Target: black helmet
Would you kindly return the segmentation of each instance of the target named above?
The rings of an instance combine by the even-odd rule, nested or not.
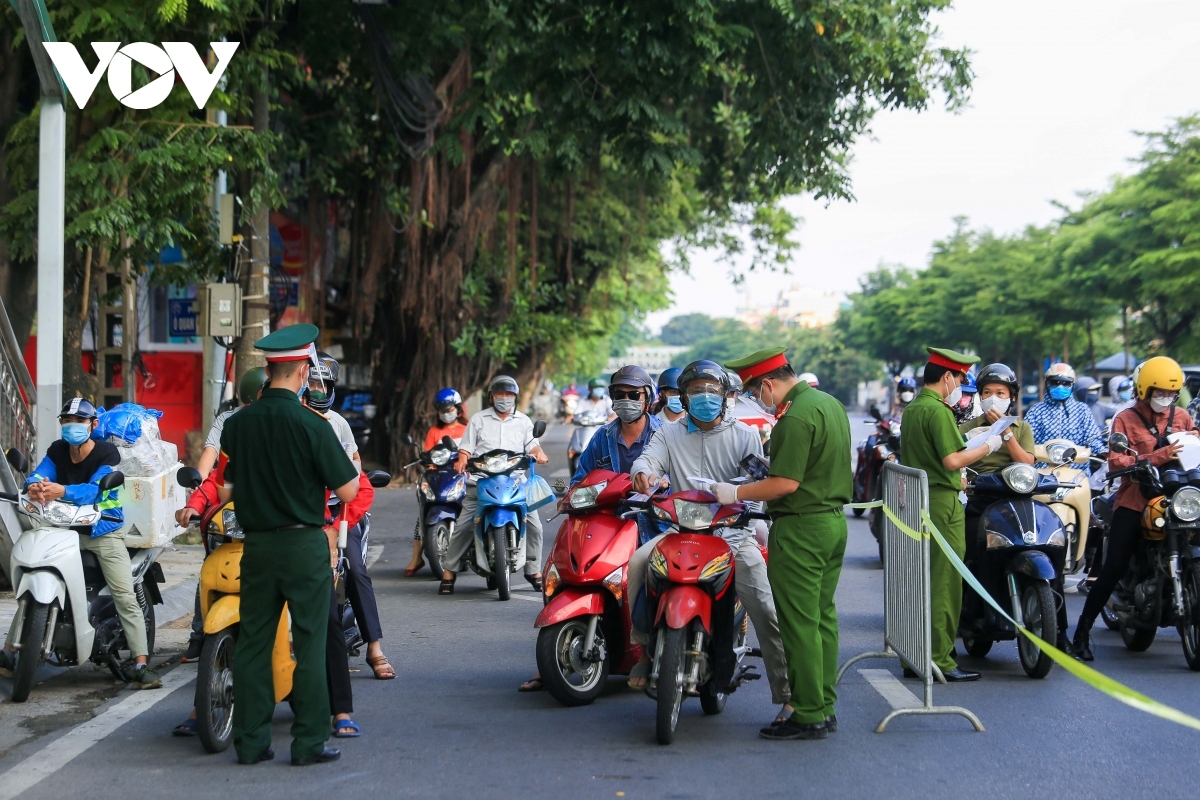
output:
[[[976,389],[981,392],[986,385],[993,384],[1001,384],[1007,386],[1010,391],[1011,398],[1015,400],[1018,396],[1019,390],[1019,384],[1015,372],[1005,364],[995,363],[986,366],[980,370],[975,380]]]
[[[77,397],[66,402],[60,411],[59,418],[71,416],[92,420],[97,418],[97,412],[93,404],[85,398]]]
[[[490,383],[488,389],[489,394],[499,391],[511,392],[518,395],[520,391],[519,386],[514,378],[506,375],[497,375]]]
[[[642,388],[653,389],[654,383],[645,369],[636,365],[627,365],[612,374],[609,385],[622,385]]]
[[[684,400],[685,408],[687,401],[686,387],[691,382],[704,379],[711,380],[720,384],[722,396],[726,395],[730,390],[729,375],[720,365],[710,360],[698,360],[687,365],[683,370],[678,379],[678,385]]]
[[[317,356],[317,364],[310,372],[309,381],[318,380],[322,382],[326,395],[324,400],[319,402],[314,399],[311,391],[308,392],[307,404],[310,408],[325,413],[333,406],[336,394],[336,384],[340,369],[338,362],[326,353],[319,352]]]
[[[730,387],[725,394],[736,393],[741,393],[744,384],[740,376],[734,371],[727,371]]]

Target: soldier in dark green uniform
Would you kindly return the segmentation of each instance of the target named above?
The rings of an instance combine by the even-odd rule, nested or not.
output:
[[[233,500],[246,536],[241,564],[241,625],[234,660],[235,703],[233,725],[235,747],[241,763],[251,764],[274,758],[271,742],[271,720],[275,705],[271,658],[276,632],[285,600],[289,608],[295,660],[292,699],[295,710],[291,756],[294,766],[336,760],[340,751],[324,746],[331,732],[325,665],[326,635],[332,579],[331,545],[323,528],[326,516],[325,489],[330,487],[344,503],[357,495],[359,477],[326,419],[300,405],[298,392],[307,385],[309,371],[316,362],[313,344],[320,331],[314,325],[293,325],[260,339],[255,346],[266,353],[270,387],[262,391],[260,400],[227,419],[221,439],[221,449],[228,457],[220,500]]]
[[[958,496],[963,488],[962,469],[999,450],[1003,443],[1001,436],[990,436],[967,449],[951,408],[959,400],[967,369],[980,359],[950,350],[929,347],[930,358],[924,369],[924,387],[905,411],[901,441],[900,463],[927,472],[929,492],[929,515],[934,524],[960,559],[965,555],[964,507]],[[959,623],[962,601],[963,581],[939,546],[933,542],[930,551],[930,581],[932,640],[932,659],[949,682],[979,680],[980,674],[959,668],[952,655]]]
[[[791,690],[792,717],[760,731],[761,737],[775,740],[824,738],[838,728],[835,714],[838,630],[834,598],[847,541],[847,524],[843,509],[852,497],[851,434],[845,407],[833,397],[798,379],[783,355],[786,348],[763,350],[724,366],[739,373],[746,393],[779,419],[772,432],[770,473],[767,479],[738,487],[717,485],[719,500],[765,501],[773,521],[769,541],[768,575],[777,611]]]

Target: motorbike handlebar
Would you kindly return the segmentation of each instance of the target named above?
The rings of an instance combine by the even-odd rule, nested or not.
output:
[[[0,492],[0,500],[15,503],[19,502],[19,495],[14,493]]]

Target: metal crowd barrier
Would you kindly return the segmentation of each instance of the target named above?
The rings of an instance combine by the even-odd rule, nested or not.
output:
[[[861,653],[849,659],[839,668],[837,679],[839,683],[852,664],[865,659],[898,658],[924,682],[924,703],[919,707],[893,709],[877,724],[876,732],[883,732],[892,720],[902,715],[959,715],[968,719],[979,732],[985,729],[973,711],[957,706],[934,706],[932,695],[933,679],[946,683],[931,656],[930,541],[928,535],[915,538],[907,534],[885,514],[883,529],[885,620],[884,650]],[[883,503],[911,530],[922,530],[922,512],[928,510],[928,480],[924,471],[889,462],[883,466]]]

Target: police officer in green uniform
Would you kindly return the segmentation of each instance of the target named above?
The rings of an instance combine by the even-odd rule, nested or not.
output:
[[[220,443],[227,458],[224,487],[218,491],[222,502],[234,500],[245,537],[241,568],[241,622],[234,662],[235,702],[233,724],[235,746],[240,763],[251,764],[275,758],[271,745],[271,720],[275,705],[271,654],[285,600],[290,613],[295,664],[292,697],[296,717],[292,725],[292,765],[305,765],[338,759],[340,752],[324,745],[331,732],[325,661],[326,635],[332,579],[331,544],[324,530],[327,486],[345,503],[355,498],[359,484],[357,470],[346,456],[332,428],[324,418],[300,405],[298,394],[307,385],[309,371],[316,363],[317,326],[304,324],[285,327],[256,342],[256,347],[266,353],[270,387],[263,390],[260,399],[227,419]]]
[[[1004,442],[1000,436],[989,436],[967,448],[956,424],[952,406],[959,401],[967,369],[980,359],[947,349],[929,347],[930,358],[924,369],[924,387],[905,410],[900,459],[903,465],[926,471],[929,490],[929,517],[960,559],[965,555],[964,508],[958,497],[964,486],[961,470],[1000,449]],[[935,542],[930,548],[930,581],[932,640],[932,659],[949,682],[979,680],[979,673],[960,669],[952,656],[962,603],[963,580]]]
[[[785,347],[760,351],[724,365],[742,378],[745,392],[779,420],[772,431],[769,478],[735,488],[721,484],[714,487],[720,500],[765,501],[773,521],[769,541],[768,575],[776,607],[791,689],[792,716],[760,731],[760,737],[773,740],[822,739],[838,728],[835,714],[838,630],[834,595],[840,575],[847,538],[847,524],[843,508],[852,498],[851,435],[846,410],[838,400],[798,379],[784,357]]]

